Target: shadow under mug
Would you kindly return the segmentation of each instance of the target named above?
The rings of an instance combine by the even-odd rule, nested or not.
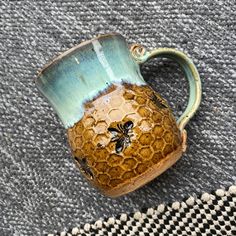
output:
[[[134,44],[129,48],[124,38],[120,34],[113,33],[104,35],[82,43],[63,53],[46,66],[40,73],[36,81],[37,86],[53,107],[67,130],[68,138],[72,153],[81,171],[88,180],[105,194],[113,197],[123,195],[140,187],[162,173],[171,166],[180,158],[186,147],[186,133],[184,127],[199,107],[201,96],[201,82],[196,68],[190,59],[183,53],[174,49],[166,48],[161,48],[148,51],[140,45]],[[180,64],[189,82],[189,101],[186,109],[180,118],[176,121],[166,101],[146,83],[141,74],[139,65],[154,57],[164,57],[173,59]]]

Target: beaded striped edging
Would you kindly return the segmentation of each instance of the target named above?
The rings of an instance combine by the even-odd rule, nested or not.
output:
[[[222,189],[218,189],[210,194],[208,193],[204,193],[199,197],[195,198],[191,196],[181,202],[174,202],[170,204],[161,204],[156,207],[147,209],[129,214],[124,213],[118,216],[96,221],[92,223],[87,223],[81,226],[72,229],[66,232],[59,232],[55,234],[48,234],[48,236],[78,236],[101,235],[117,236],[118,235],[138,235],[143,236],[162,235],[166,235],[170,236],[175,235],[185,235],[190,233],[197,236],[207,235],[236,235],[236,185],[233,185],[226,190]]]

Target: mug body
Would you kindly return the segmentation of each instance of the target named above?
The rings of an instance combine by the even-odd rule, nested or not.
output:
[[[118,196],[132,191],[143,185],[159,175],[176,162],[182,154],[182,138],[174,117],[166,101],[146,83],[140,73],[139,66],[132,56],[124,38],[118,34],[111,34],[98,37],[83,43],[62,54],[48,65],[40,74],[36,81],[38,87],[54,108],[67,130],[69,143],[75,160],[84,176],[94,185],[107,195],[112,196]]]

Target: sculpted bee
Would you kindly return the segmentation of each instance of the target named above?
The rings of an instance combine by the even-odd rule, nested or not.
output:
[[[125,125],[119,124],[117,124],[117,128],[110,127],[109,126],[108,131],[112,133],[113,137],[111,138],[111,142],[116,142],[116,146],[115,147],[116,153],[119,153],[123,151],[131,142],[130,137],[131,139],[132,133],[133,123],[132,121],[128,121],[123,124]]]
[[[168,108],[168,106],[164,100],[160,97],[155,95],[155,93],[153,93],[150,99],[153,103],[154,101],[154,103],[157,107],[161,109]]]
[[[94,177],[92,172],[90,168],[87,163],[87,159],[83,157],[84,158],[75,157],[75,159],[81,170],[88,178],[93,179],[93,177]]]

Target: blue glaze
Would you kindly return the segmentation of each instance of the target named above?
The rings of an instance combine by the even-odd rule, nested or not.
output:
[[[72,126],[81,119],[84,113],[84,103],[93,99],[101,92],[113,84],[121,84],[123,81],[131,84],[142,85],[146,84],[141,75],[138,63],[133,58],[130,53],[129,49],[124,38],[118,34],[110,34],[93,39],[77,46],[66,52],[57,58],[42,71],[36,81],[37,86],[39,89],[50,102],[66,128],[68,128]]]

